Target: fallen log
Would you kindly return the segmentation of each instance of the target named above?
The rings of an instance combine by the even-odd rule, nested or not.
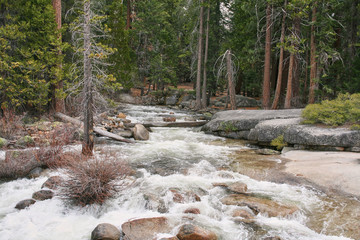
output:
[[[154,122],[140,123],[147,128],[152,127],[197,127],[205,125],[208,121],[190,121],[186,122]],[[126,128],[130,128],[134,127],[136,123],[128,123],[124,125]]]
[[[94,132],[103,136],[105,136],[118,141],[129,143],[134,143],[134,141],[130,140],[118,135],[104,130],[97,127],[94,127]],[[58,112],[57,112],[53,115],[56,117],[64,121],[69,122],[73,124],[82,128],[83,128],[83,124],[81,121],[66,115]]]

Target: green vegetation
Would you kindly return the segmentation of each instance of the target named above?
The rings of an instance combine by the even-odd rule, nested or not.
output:
[[[301,116],[305,119],[302,123],[309,124],[313,124],[320,123],[332,126],[338,126],[343,125],[348,123],[353,124],[360,122],[360,94],[352,94],[354,95],[346,94],[341,94],[334,100],[325,100],[318,104],[311,104],[306,107]]]
[[[277,150],[282,150],[285,146],[286,148],[287,144],[284,140],[284,136],[282,135],[279,136],[271,141],[270,145],[274,147],[276,147]]]
[[[222,122],[220,128],[221,130],[226,132],[227,133],[231,132],[238,131],[238,128],[235,126],[234,125],[232,122]]]

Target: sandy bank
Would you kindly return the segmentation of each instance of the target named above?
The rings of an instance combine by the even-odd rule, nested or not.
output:
[[[317,184],[328,188],[329,190],[340,191],[360,197],[360,153],[346,152],[327,152],[293,150],[282,154],[282,157],[291,160],[286,163],[286,172],[303,177]]]

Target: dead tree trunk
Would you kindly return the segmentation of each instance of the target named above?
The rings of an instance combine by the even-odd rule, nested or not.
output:
[[[234,110],[236,109],[236,100],[235,87],[233,81],[233,71],[231,57],[231,52],[229,49],[226,54],[227,71],[228,81],[228,86],[230,98],[231,109]]]
[[[201,4],[200,9],[200,14],[199,19],[200,17],[199,26],[199,33],[198,38],[199,36],[198,43],[198,59],[197,72],[196,91],[196,108],[198,111],[201,107],[201,74],[202,60],[202,56],[203,30],[203,14],[204,10],[203,4],[203,0],[201,0],[200,3]]]
[[[317,18],[316,16],[317,12],[317,7],[316,9],[317,2],[315,2],[315,6],[313,7],[312,14],[311,38],[310,41],[310,78],[309,99],[308,103],[312,105],[315,101],[315,91],[316,91],[318,87],[317,78],[316,80],[317,74],[317,64],[315,35],[316,26],[315,28],[315,26]]]
[[[84,139],[82,147],[82,154],[89,156],[93,154],[94,141],[93,136],[93,94],[92,71],[92,64],[90,56],[91,52],[91,30],[90,23],[91,19],[90,0],[85,0],[84,3],[84,62],[83,66],[84,70],[84,90],[83,88],[84,96]]]
[[[209,34],[209,29],[210,11],[210,5],[207,10],[207,23],[206,28],[205,49],[204,58],[203,77],[202,96],[202,108],[206,108],[207,106],[207,66],[208,52]]]
[[[270,3],[267,4],[266,15],[266,29],[265,50],[265,59],[264,72],[264,76],[262,94],[262,105],[264,109],[269,109],[270,105],[270,82],[271,54],[271,38],[272,12],[272,8]]]
[[[126,26],[126,30],[130,29],[131,25],[130,27],[131,19],[131,0],[127,0],[127,17]]]
[[[275,93],[275,97],[271,108],[273,109],[277,109],[280,100],[281,94],[281,87],[283,70],[284,60],[284,49],[285,31],[285,26],[286,14],[285,10],[286,10],[287,1],[285,0],[284,6],[284,10],[282,20],[281,34],[280,41],[280,50],[279,63],[279,67],[277,79],[277,83]]]

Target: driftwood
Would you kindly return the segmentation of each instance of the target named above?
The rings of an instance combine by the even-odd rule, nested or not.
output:
[[[147,128],[152,127],[197,127],[205,125],[208,122],[206,121],[190,121],[186,122],[156,122],[140,123]],[[136,123],[127,123],[129,124],[125,124],[126,129],[127,128],[131,128],[134,127]]]
[[[129,143],[134,143],[134,141],[130,140],[118,135],[107,131],[99,128],[98,127],[94,127],[94,132],[103,136],[105,136],[118,141]],[[73,124],[82,128],[83,127],[83,123],[81,121],[66,115],[58,112],[57,112],[53,115],[56,117],[64,121],[69,122]]]

